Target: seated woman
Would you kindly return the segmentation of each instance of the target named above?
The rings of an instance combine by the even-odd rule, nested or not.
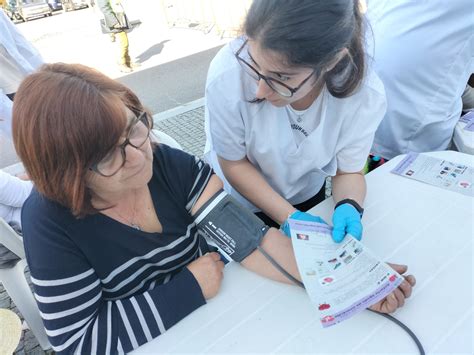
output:
[[[211,215],[217,220],[235,222],[240,232],[249,228],[239,218],[253,217],[246,221],[255,228],[230,253],[247,268],[267,277],[284,282],[290,282],[260,253],[262,248],[293,276],[299,278],[290,240],[275,229],[267,227],[251,213],[242,209],[240,214],[221,215],[230,209],[240,207],[222,191],[222,183],[207,164],[192,156],[164,145],[151,145],[149,137],[152,120],[134,93],[124,86],[89,68],[79,65],[49,64],[25,79],[16,94],[13,116],[13,127],[15,146],[35,187],[23,210],[23,228],[26,252],[37,300],[47,333],[56,352],[101,353],[128,352],[158,336],[217,294],[223,275],[223,264],[218,253],[204,240],[205,227],[201,222]],[[403,305],[405,298],[410,296],[414,278],[408,275],[401,287],[390,296],[373,306],[376,311],[391,312]],[[407,271],[405,266],[393,266],[400,273]]]

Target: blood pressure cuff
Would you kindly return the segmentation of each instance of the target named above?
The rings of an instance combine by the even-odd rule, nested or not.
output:
[[[224,191],[220,190],[208,200],[206,204],[199,209],[194,216],[198,228],[220,248],[224,252],[228,255],[235,261],[240,262],[256,249],[260,244],[269,227],[251,212],[238,203],[235,199]]]

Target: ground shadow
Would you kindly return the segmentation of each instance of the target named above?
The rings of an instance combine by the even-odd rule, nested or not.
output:
[[[169,41],[170,40],[163,40],[162,42],[155,44],[140,54],[136,57],[136,62],[139,63],[144,63],[144,62],[152,57],[161,53],[163,49],[165,43]]]
[[[223,45],[220,45],[215,47],[151,67],[139,69],[129,74],[121,76],[115,79],[131,89],[139,97],[142,104],[148,108],[153,114],[171,109],[176,107],[203,97],[204,93],[206,78],[209,65],[212,60]]]

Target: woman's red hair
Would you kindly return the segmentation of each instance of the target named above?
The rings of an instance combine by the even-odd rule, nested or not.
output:
[[[82,65],[58,63],[44,65],[36,72],[28,76],[21,84],[16,94],[13,109],[13,137],[16,150],[37,190],[46,197],[71,209],[72,213],[78,217],[97,212],[91,204],[91,194],[86,185],[86,176],[91,166],[101,160],[119,140],[125,128],[127,121],[125,107],[137,114],[144,110],[138,98],[130,89],[95,70]]]

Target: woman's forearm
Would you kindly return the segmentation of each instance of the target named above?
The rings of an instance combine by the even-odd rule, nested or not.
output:
[[[294,207],[274,190],[266,181],[258,170],[245,158],[238,161],[231,161],[219,158],[219,163],[226,178],[233,187],[241,194],[275,221],[281,225],[287,219],[288,215],[295,211]]]
[[[332,179],[332,193],[334,202],[336,203],[344,199],[351,199],[355,200],[358,204],[362,206],[364,202],[366,194],[366,184],[364,175],[360,172],[356,173],[345,173],[338,171],[336,175]]]
[[[291,275],[298,280],[301,281],[301,280],[292,246],[291,239],[283,235],[276,228],[271,228],[264,237],[260,245],[260,247],[268,254],[285,270]],[[273,266],[257,248],[241,262],[244,267],[262,276],[284,283],[295,284]]]
[[[286,237],[278,230],[274,228],[270,228],[264,236],[259,246],[294,277],[300,280],[295,258],[290,238]],[[265,277],[282,282],[289,283],[292,282],[273,266],[257,248],[252,253],[247,256],[241,263],[244,267]],[[214,174],[209,181],[205,189],[191,211],[191,215],[195,216],[196,212],[217,192],[223,187],[221,180]],[[228,218],[234,218],[229,215]]]

